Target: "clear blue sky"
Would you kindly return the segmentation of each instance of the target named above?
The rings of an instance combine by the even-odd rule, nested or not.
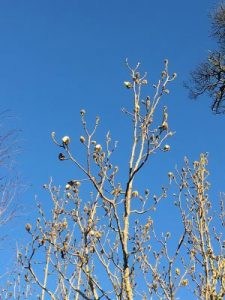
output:
[[[10,233],[20,241],[23,237],[21,233],[25,222],[33,217],[30,211],[34,208],[34,194],[42,195],[41,187],[52,176],[58,184],[64,184],[74,173],[73,167],[64,165],[56,160],[58,151],[49,138],[51,131],[55,131],[59,137],[66,134],[70,135],[74,142],[75,151],[81,131],[79,116],[80,109],[84,108],[88,111],[89,121],[93,121],[97,114],[101,117],[101,125],[99,133],[99,140],[110,128],[114,139],[121,141],[119,145],[121,151],[126,143],[128,122],[121,112],[121,107],[129,106],[129,95],[123,86],[123,81],[127,79],[127,71],[124,64],[126,56],[132,65],[141,60],[143,71],[148,71],[148,80],[153,83],[158,79],[161,73],[164,57],[169,59],[171,72],[178,72],[178,78],[173,84],[170,95],[165,98],[164,102],[168,107],[171,128],[177,132],[171,143],[171,152],[165,155],[159,154],[148,167],[145,174],[145,183],[150,185],[153,190],[156,184],[166,181],[167,172],[173,169],[176,164],[181,165],[184,154],[195,160],[201,152],[209,151],[210,170],[212,174],[210,180],[213,186],[213,201],[217,202],[219,193],[224,190],[225,143],[224,132],[225,116],[215,116],[209,111],[210,101],[205,95],[197,102],[190,100],[182,82],[188,79],[188,74],[215,45],[209,37],[209,23],[208,14],[218,1],[200,0],[191,0],[187,1],[173,0],[149,1],[116,0],[112,1],[101,0],[77,1],[42,0],[18,1],[0,1],[0,110],[10,109],[16,118],[11,126],[22,130],[20,137],[22,148],[17,167],[28,190],[20,196],[20,201],[24,207],[23,217],[17,218],[8,228]],[[123,161],[127,156],[123,152],[117,159]],[[41,198],[42,202],[46,201],[46,208],[48,199]],[[150,174],[155,174],[153,179]]]

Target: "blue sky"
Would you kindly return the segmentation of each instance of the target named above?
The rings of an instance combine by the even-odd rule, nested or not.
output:
[[[171,93],[163,101],[168,107],[170,126],[176,133],[171,142],[171,152],[165,155],[159,154],[159,158],[155,157],[149,165],[143,182],[154,187],[160,182],[166,181],[167,172],[177,164],[181,165],[185,154],[192,160],[196,160],[201,152],[209,151],[209,167],[211,174],[210,180],[213,186],[213,202],[217,203],[219,192],[224,190],[225,143],[224,136],[224,128],[225,116],[214,116],[209,109],[210,101],[205,95],[196,102],[189,99],[187,91],[183,88],[183,82],[188,79],[189,72],[207,55],[209,49],[213,49],[216,45],[209,37],[209,23],[208,14],[218,1],[196,0],[185,1],[173,0],[150,1],[152,0],[128,1],[115,0],[75,1],[43,0],[35,1],[0,1],[0,110],[10,109],[15,117],[9,127],[21,129],[20,140],[22,149],[17,161],[17,168],[24,183],[27,187],[19,200],[24,207],[22,217],[17,218],[7,227],[11,235],[19,241],[23,240],[22,234],[24,223],[34,217],[32,211],[35,205],[34,195],[42,195],[41,187],[52,176],[57,184],[64,184],[75,171],[71,164],[64,165],[56,160],[58,151],[51,141],[50,134],[53,130],[60,137],[66,134],[71,136],[76,151],[81,131],[79,112],[82,107],[87,110],[90,123],[94,121],[96,115],[100,115],[101,123],[98,136],[100,141],[110,128],[114,139],[120,141],[118,151],[121,151],[117,158],[121,163],[127,157],[123,150],[127,142],[129,126],[129,121],[121,112],[122,107],[129,107],[129,93],[123,88],[123,81],[129,77],[124,65],[127,56],[131,64],[142,63],[141,69],[148,72],[148,80],[153,83],[159,78],[165,57],[169,59],[171,72],[178,72],[178,79],[172,84]],[[42,202],[46,201],[46,208],[48,199],[41,198]],[[168,223],[174,217],[168,217]]]

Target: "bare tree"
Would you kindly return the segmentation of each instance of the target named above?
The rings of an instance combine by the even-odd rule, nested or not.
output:
[[[225,296],[225,251],[224,228],[224,201],[222,195],[220,203],[220,214],[212,210],[212,201],[208,193],[210,186],[208,179],[209,173],[207,169],[208,160],[206,154],[201,154],[199,161],[195,161],[191,168],[187,159],[185,159],[185,166],[180,174],[179,192],[177,195],[177,204],[182,215],[184,228],[187,235],[187,239],[185,247],[189,256],[189,261],[188,265],[184,262],[184,267],[195,287],[194,292],[198,299],[223,299]],[[182,194],[185,198],[185,202],[182,198]]]
[[[152,229],[152,235],[161,246],[159,251],[154,253],[155,259],[155,267],[149,260],[145,259],[145,264],[154,271],[155,276],[151,286],[158,293],[163,290],[162,294],[158,294],[158,299],[176,299],[176,295],[180,287],[188,287],[196,299],[217,300],[224,299],[225,293],[225,249],[224,230],[225,222],[224,197],[222,194],[218,213],[212,209],[212,202],[208,193],[210,186],[208,179],[209,173],[207,169],[208,160],[206,154],[201,154],[199,161],[194,161],[192,167],[187,158],[184,159],[185,163],[184,167],[180,170],[176,169],[175,173],[169,172],[170,183],[174,182],[177,192],[174,194],[175,200],[174,204],[179,210],[183,225],[183,233],[173,252],[168,242],[171,236],[170,231],[160,240],[156,235]]]
[[[185,83],[185,86],[189,89],[190,97],[195,99],[204,94],[207,94],[212,100],[211,108],[213,112],[217,113],[217,114],[225,112],[225,104],[224,106],[225,98],[225,62],[224,58],[225,52],[225,3],[220,3],[210,16],[211,22],[211,36],[216,39],[218,45],[218,49],[214,51],[210,51],[208,57],[201,63],[196,68],[191,74],[191,79],[189,83]]]
[[[9,117],[9,111],[5,111],[0,114],[1,121],[0,126],[0,226],[4,224],[12,218],[14,214],[16,206],[15,203],[15,196],[18,189],[18,180],[15,174],[15,163],[14,159],[18,151],[18,143],[17,138],[18,130],[14,129],[6,129],[6,122]]]
[[[15,170],[15,159],[19,149],[18,144],[18,129],[11,129],[7,126],[7,122],[10,117],[10,113],[8,110],[0,113],[0,177],[0,228],[1,250],[9,246],[8,242],[9,242],[8,236],[4,230],[4,225],[11,220],[14,216],[19,207],[16,200],[20,186],[19,182],[18,177]],[[9,274],[10,272],[2,267],[0,273],[1,285],[4,281],[5,284],[5,279]]]
[[[208,186],[207,156],[202,154],[199,161],[195,161],[192,168],[186,158],[184,168],[168,173],[168,187],[162,186],[162,193],[155,195],[146,188],[137,189],[136,182],[151,155],[159,151],[166,153],[171,149],[166,141],[174,135],[170,128],[167,107],[162,108],[160,121],[158,121],[157,112],[160,108],[161,98],[169,93],[168,85],[175,79],[176,73],[170,75],[168,71],[168,61],[165,60],[161,78],[154,86],[154,97],[146,96],[143,101],[142,91],[148,83],[146,76],[139,73],[139,64],[133,68],[127,63],[131,79],[124,82],[125,87],[132,92],[132,108],[122,110],[131,120],[131,146],[128,161],[127,173],[121,173],[119,166],[114,164],[113,155],[118,144],[113,141],[108,131],[104,143],[98,143],[94,137],[100,121],[98,116],[92,130],[87,125],[85,109],[80,111],[84,134],[80,136],[81,149],[86,153],[83,161],[79,159],[80,149],[73,154],[71,137],[67,136],[57,139],[55,132],[51,133],[53,141],[59,149],[59,161],[70,161],[76,168],[76,178],[68,178],[64,189],[56,186],[51,181],[43,187],[49,193],[52,205],[51,211],[46,211],[38,203],[38,218],[34,224],[26,224],[25,228],[30,236],[30,243],[22,250],[17,252],[19,271],[14,278],[9,278],[8,285],[1,291],[5,299],[27,299],[35,296],[39,299],[84,299],[88,300],[107,299],[129,300],[138,299],[164,299],[173,300],[178,299],[181,289],[187,288],[199,299],[222,299],[225,293],[224,270],[225,266],[223,237],[216,228],[212,228],[211,203],[207,194]],[[165,233],[159,233],[154,218],[159,202],[168,197],[169,187],[175,196],[174,208],[180,221],[180,231],[173,234],[165,227]],[[224,227],[224,213],[223,202],[221,202],[221,226]]]

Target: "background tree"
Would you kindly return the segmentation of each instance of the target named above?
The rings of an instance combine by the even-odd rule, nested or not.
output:
[[[12,219],[15,215],[18,208],[17,197],[20,186],[17,174],[15,170],[15,158],[17,154],[19,149],[18,144],[18,130],[14,129],[8,129],[10,128],[7,124],[8,119],[11,119],[9,111],[4,111],[0,113],[0,238],[1,242],[0,247],[7,249],[9,246],[9,238],[4,229],[4,225]],[[9,272],[2,267],[0,272],[0,276],[1,284],[5,284],[5,278],[9,277]]]
[[[185,86],[189,89],[191,98],[197,99],[200,95],[207,94],[212,99],[212,103],[211,107],[212,111],[218,114],[221,113],[225,113],[225,104],[224,106],[225,98],[225,61],[224,57],[225,53],[225,3],[220,3],[216,9],[210,14],[211,24],[211,35],[216,41],[218,46],[218,50],[210,51],[208,57],[201,63],[197,66],[195,70],[191,72],[191,79],[189,83],[185,83]]]
[[[159,278],[168,278],[168,282],[165,288],[169,291],[174,291],[181,286],[190,286],[194,299],[223,299],[225,295],[225,281],[224,277],[225,267],[225,255],[224,224],[225,216],[223,195],[221,195],[220,206],[220,213],[215,212],[212,208],[212,201],[209,195],[210,184],[208,180],[209,172],[207,168],[208,161],[207,154],[201,154],[199,161],[194,161],[192,166],[187,158],[184,159],[185,164],[181,171],[176,170],[175,174],[170,175],[176,186],[175,200],[174,204],[178,207],[182,220],[184,232],[181,238],[174,256],[168,256],[171,250],[166,241],[161,240],[162,248],[162,252],[156,256],[159,260],[158,269],[155,274],[160,274]],[[177,258],[181,260],[181,266],[175,267],[175,277],[172,277],[172,269],[177,263]],[[165,257],[167,260],[167,268],[165,268],[165,263],[160,262],[160,258],[164,261]],[[167,293],[170,296],[165,299],[175,299],[174,295]]]
[[[16,206],[15,199],[16,193],[18,189],[18,181],[17,177],[15,173],[15,163],[14,159],[18,151],[18,142],[17,138],[18,130],[12,129],[6,129],[7,118],[9,118],[9,111],[5,111],[0,114],[0,120],[1,118],[0,125],[0,226],[4,224],[12,218],[15,212]]]
[[[224,270],[225,266],[223,236],[219,232],[219,223],[216,221],[217,229],[211,226],[214,221],[211,211],[211,202],[207,193],[209,187],[207,165],[207,155],[201,154],[199,161],[195,161],[192,168],[186,157],[184,168],[168,173],[169,182],[167,188],[163,185],[161,195],[155,195],[147,188],[142,191],[136,187],[137,177],[141,175],[142,168],[146,165],[150,156],[158,151],[166,153],[171,149],[167,141],[173,134],[169,125],[167,106],[160,106],[162,96],[169,94],[168,86],[175,78],[177,74],[169,75],[168,63],[166,59],[160,80],[153,86],[155,90],[153,97],[147,96],[143,97],[142,91],[148,83],[145,75],[139,73],[139,63],[134,69],[127,63],[131,79],[124,82],[125,87],[132,92],[132,108],[122,110],[131,120],[131,146],[129,156],[127,173],[121,175],[119,166],[114,163],[113,156],[117,143],[113,143],[108,131],[104,143],[97,142],[94,136],[101,120],[97,117],[92,131],[87,125],[85,109],[80,111],[84,134],[80,136],[80,142],[85,154],[85,159],[79,160],[80,149],[73,154],[70,136],[65,136],[58,140],[54,131],[51,138],[60,150],[58,157],[61,162],[68,160],[76,166],[76,178],[69,178],[63,190],[53,184],[52,180],[43,187],[49,193],[52,205],[51,211],[44,211],[38,203],[38,218],[34,224],[26,224],[25,228],[30,236],[30,242],[24,250],[17,253],[19,271],[14,278],[10,278],[2,293],[5,299],[25,299],[37,297],[39,299],[119,299],[178,299],[180,292],[185,288],[192,291],[198,299],[222,299],[225,294]],[[163,233],[158,233],[157,223],[154,221],[155,211],[162,199],[169,198],[169,184],[175,199],[175,206],[182,230],[180,236],[171,233],[167,227]],[[221,202],[221,226],[224,226],[224,213],[223,202]],[[157,116],[157,110],[161,111],[160,122]],[[82,184],[86,192],[82,195]]]

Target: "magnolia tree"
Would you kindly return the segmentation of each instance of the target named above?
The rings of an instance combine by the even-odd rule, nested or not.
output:
[[[82,127],[84,132],[79,139],[86,157],[83,161],[79,159],[77,151],[73,152],[69,135],[58,140],[56,133],[52,132],[52,140],[59,149],[59,161],[71,161],[80,176],[73,179],[69,178],[65,188],[61,189],[53,185],[52,181],[43,186],[49,194],[52,207],[52,211],[46,211],[38,204],[39,214],[35,224],[26,224],[26,230],[30,236],[30,242],[24,250],[17,253],[19,270],[16,277],[10,279],[2,292],[5,298],[24,299],[37,297],[39,299],[84,299],[89,300],[108,299],[178,299],[179,295],[192,292],[194,299],[223,299],[225,292],[225,272],[224,243],[218,227],[224,225],[224,213],[223,202],[221,196],[221,213],[216,223],[217,229],[213,227],[214,217],[209,197],[207,193],[209,188],[207,165],[207,155],[203,154],[192,166],[185,157],[184,168],[167,173],[174,196],[174,204],[181,227],[181,236],[171,234],[166,227],[164,234],[158,234],[157,226],[154,222],[154,215],[160,201],[168,196],[168,188],[163,187],[160,196],[152,195],[147,188],[142,194],[134,187],[137,177],[141,175],[151,155],[159,151],[167,152],[170,150],[169,139],[174,135],[169,126],[167,109],[165,105],[161,111],[162,119],[157,123],[156,114],[161,98],[169,94],[168,86],[176,78],[176,74],[169,75],[167,59],[160,79],[154,86],[154,95],[143,100],[141,94],[143,88],[148,84],[146,76],[139,73],[139,64],[133,68],[126,62],[130,75],[130,80],[124,82],[125,88],[132,90],[132,108],[122,110],[131,120],[130,130],[131,146],[129,154],[127,173],[121,177],[119,167],[113,164],[112,156],[117,147],[108,133],[102,144],[95,140],[95,134],[99,124],[98,117],[91,131],[87,125],[85,109],[80,111]],[[82,196],[80,186],[85,184],[90,192]]]

